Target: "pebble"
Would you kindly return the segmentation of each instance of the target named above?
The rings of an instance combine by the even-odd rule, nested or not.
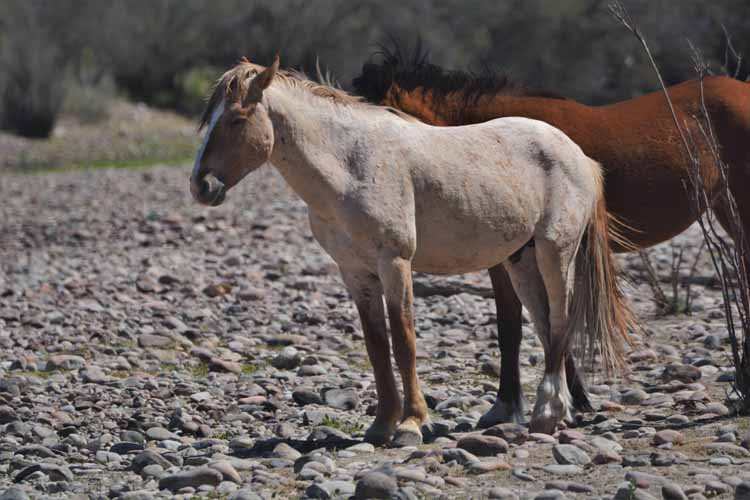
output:
[[[664,500],[687,500],[687,496],[684,492],[680,486],[674,483],[667,483],[662,485],[661,492]]]
[[[500,487],[496,487],[489,490],[488,495],[489,499],[504,500],[518,500],[519,498],[517,494],[511,490],[507,488]]]
[[[592,462],[588,454],[576,446],[569,444],[560,444],[553,447],[553,455],[558,464],[569,465],[574,465],[585,466]]]
[[[528,428],[519,424],[511,423],[501,423],[487,429],[482,433],[486,435],[498,437],[509,443],[520,445],[524,444],[527,440],[529,436]]]
[[[312,484],[306,489],[305,493],[309,498],[326,499],[330,499],[338,497],[342,497],[347,498],[355,494],[355,484],[348,481],[330,480]],[[389,497],[379,497],[373,496],[371,497],[355,496],[355,498],[391,498]]]
[[[222,482],[222,473],[217,470],[207,467],[200,467],[187,470],[174,474],[166,475],[159,480],[159,489],[166,489],[176,493],[184,488],[197,488],[204,485],[217,486]]]
[[[383,475],[370,486],[383,497],[411,498],[612,498],[624,476],[638,483],[629,500],[652,497],[699,500],[712,496],[750,498],[750,486],[742,494],[750,445],[740,421],[715,418],[729,414],[733,402],[724,401],[725,382],[734,380],[722,317],[710,320],[709,313],[720,308],[720,292],[695,283],[696,295],[707,310],[685,317],[651,318],[648,302],[633,301],[638,316],[650,318],[631,356],[634,377],[589,386],[596,413],[586,414],[554,435],[530,434],[527,425],[508,423],[477,431],[476,426],[495,401],[499,357],[494,306],[486,273],[456,277],[414,275],[418,371],[432,420],[421,427],[426,445],[401,449],[361,442],[376,413],[377,394],[357,311],[341,283],[335,264],[310,238],[306,210],[272,170],[234,188],[236,202],[212,210],[186,203],[185,168],[156,168],[141,172],[98,170],[94,174],[46,174],[31,184],[9,173],[0,184],[6,201],[2,243],[4,284],[0,286],[0,426],[0,491],[12,486],[25,497],[76,498],[92,492],[102,497],[143,500],[158,497],[247,499],[299,497],[335,498],[364,497],[367,473]],[[521,344],[521,382],[528,396],[543,368],[543,351],[529,323]],[[659,274],[669,268],[669,245],[652,250]],[[670,425],[685,439],[662,439]],[[701,263],[700,279],[713,271]],[[699,241],[699,230],[688,241]]]
[[[661,445],[669,443],[680,444],[684,442],[684,436],[678,431],[670,429],[666,429],[658,432],[654,435],[653,440],[654,445]]]
[[[348,388],[346,389],[332,389],[325,392],[323,396],[326,405],[337,409],[346,410],[353,410],[359,405],[359,399],[357,391],[353,388]]]
[[[493,456],[506,453],[508,450],[508,444],[504,439],[489,435],[474,434],[465,436],[459,439],[456,446],[469,452],[477,456]]]
[[[355,499],[388,499],[393,497],[398,490],[398,486],[394,478],[378,471],[372,471],[364,474],[360,477],[356,484],[354,495]]]

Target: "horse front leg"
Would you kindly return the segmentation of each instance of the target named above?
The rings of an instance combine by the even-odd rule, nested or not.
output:
[[[402,412],[401,403],[392,369],[390,354],[390,344],[386,326],[382,287],[377,277],[366,272],[355,273],[342,271],[342,275],[357,308],[362,326],[368,355],[374,371],[378,402],[375,420],[365,433],[364,440],[376,445],[387,444],[391,440]]]
[[[411,262],[401,257],[386,256],[379,260],[378,271],[384,292],[390,324],[394,356],[403,382],[404,404],[402,420],[398,427],[392,443],[397,446],[421,445],[422,437],[420,426],[428,420],[427,406],[419,385],[416,368],[416,338],[413,315],[413,296]]]

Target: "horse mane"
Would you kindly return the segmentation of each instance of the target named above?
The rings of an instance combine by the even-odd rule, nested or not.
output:
[[[366,106],[380,108],[408,120],[416,120],[410,115],[395,109],[371,104],[364,97],[350,94],[341,88],[329,72],[323,72],[316,60],[316,77],[318,81],[312,80],[303,71],[292,69],[279,70],[275,77],[275,81],[279,81],[291,88],[301,89],[314,96],[326,99],[336,104],[348,106],[360,104]],[[247,94],[249,79],[259,73],[259,67],[243,58],[240,62],[221,76],[215,84],[199,121],[199,130],[206,126],[210,121],[213,111],[221,101],[228,97],[234,87],[239,90],[241,100]]]
[[[373,54],[368,62],[363,66],[361,74],[353,80],[352,84],[358,93],[373,103],[382,101],[393,84],[397,84],[402,90],[409,91],[419,88],[430,92],[434,100],[446,100],[449,96],[463,99],[466,104],[474,103],[480,97],[501,95],[512,96],[541,97],[555,99],[567,99],[561,95],[548,91],[531,88],[514,82],[507,74],[499,73],[485,64],[479,73],[467,71],[445,69],[429,62],[429,53],[422,48],[421,40],[417,41],[415,48],[410,54],[394,40],[391,48],[381,45],[379,50]],[[382,59],[379,63],[373,62],[378,58]]]

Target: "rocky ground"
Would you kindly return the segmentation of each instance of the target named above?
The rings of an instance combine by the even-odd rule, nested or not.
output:
[[[93,170],[53,174],[0,176],[0,490],[0,498],[145,498],[170,496],[235,499],[384,497],[415,498],[526,498],[605,497],[621,499],[730,497],[743,479],[750,479],[747,420],[728,415],[727,394],[733,377],[719,291],[711,287],[711,266],[703,259],[696,270],[692,316],[657,316],[635,255],[621,259],[632,283],[630,294],[646,328],[631,356],[631,377],[610,381],[595,373],[591,385],[597,412],[583,416],[578,427],[549,436],[529,434],[523,426],[501,425],[480,433],[474,426],[494,398],[498,358],[494,306],[486,297],[489,281],[482,275],[447,278],[417,277],[418,369],[432,412],[427,444],[416,448],[374,448],[360,440],[374,410],[374,384],[357,318],[332,262],[311,238],[304,208],[272,170],[264,169],[244,180],[221,209],[204,209],[189,200],[187,167],[157,167],[146,170]],[[527,324],[522,353],[524,387],[530,399],[540,375],[541,346]],[[667,244],[651,252],[659,276],[668,276],[673,249]],[[690,263],[701,237],[694,228],[680,239]]]

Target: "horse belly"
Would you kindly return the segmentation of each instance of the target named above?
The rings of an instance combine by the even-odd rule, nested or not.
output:
[[[444,213],[437,217],[417,217],[417,239],[416,252],[412,261],[413,270],[433,274],[460,274],[483,270],[505,261],[532,238],[535,224],[532,218],[519,214],[511,216],[489,217],[465,216]]]

